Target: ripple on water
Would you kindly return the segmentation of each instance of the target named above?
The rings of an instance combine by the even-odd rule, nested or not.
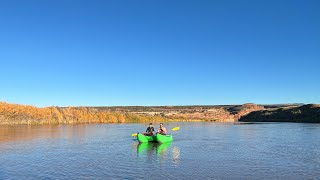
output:
[[[19,127],[18,130],[6,130],[9,134],[2,133],[3,141],[0,141],[0,179],[91,179],[249,179],[253,178],[262,179],[314,179],[319,177],[320,159],[319,141],[320,137],[320,126],[312,124],[277,123],[257,124],[230,124],[208,123],[176,123],[172,126],[181,126],[180,131],[173,132],[175,140],[169,144],[152,144],[140,145],[130,135],[135,132],[145,130],[145,125],[141,124],[102,125],[56,126]],[[165,125],[170,128],[170,124]],[[14,135],[10,134],[15,131]]]

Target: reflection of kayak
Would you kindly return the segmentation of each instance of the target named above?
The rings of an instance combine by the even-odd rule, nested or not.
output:
[[[138,153],[141,153],[147,150],[147,151],[151,151],[152,150],[154,145],[151,143],[139,143],[137,147]]]
[[[137,147],[138,154],[139,152],[140,154],[146,152],[151,153],[151,154],[156,151],[158,153],[156,154],[161,154],[165,153],[167,149],[171,146],[172,142],[167,142],[169,143],[160,143],[162,144],[156,143],[139,143]]]
[[[140,143],[151,142],[155,142],[156,140],[156,136],[146,136],[140,133],[137,134],[137,139]]]
[[[156,138],[157,142],[162,143],[170,142],[174,140],[173,139],[172,135],[162,135],[158,133],[156,136]]]
[[[170,146],[172,143],[173,142],[166,142],[168,143],[163,143],[157,147],[157,153],[160,154],[167,150]]]

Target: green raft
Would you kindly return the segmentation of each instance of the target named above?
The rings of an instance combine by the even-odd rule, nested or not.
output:
[[[140,143],[151,142],[155,142],[156,140],[156,136],[146,136],[140,133],[137,134],[137,139]]]
[[[160,143],[172,142],[173,140],[173,139],[172,135],[162,135],[158,133],[156,136],[156,141]]]

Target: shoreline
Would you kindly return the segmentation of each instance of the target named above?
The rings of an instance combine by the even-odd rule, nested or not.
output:
[[[5,103],[7,102],[0,102],[0,125],[19,125],[24,124],[28,125],[65,124],[88,124],[92,123],[97,124],[128,123],[166,122],[252,122],[290,122],[313,123],[320,123],[320,105],[315,104],[301,105],[297,104],[265,105],[264,106],[251,103],[240,105],[215,105],[211,106],[207,105],[203,106],[199,105],[193,106],[138,106],[94,107],[48,107],[40,108],[33,106]]]

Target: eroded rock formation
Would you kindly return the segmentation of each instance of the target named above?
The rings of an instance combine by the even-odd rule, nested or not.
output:
[[[304,105],[297,107],[282,108],[274,109],[269,109],[260,111],[252,112],[240,118],[239,121],[248,122],[299,122],[316,123],[320,123],[320,105],[318,104],[307,104],[309,105]]]
[[[245,104],[241,106],[234,106],[230,108],[215,108],[207,109],[202,111],[190,112],[179,112],[175,114],[171,115],[166,115],[170,118],[195,119],[211,121],[226,122],[232,122],[237,121],[243,116],[255,111],[259,111],[264,109],[264,107],[251,103],[247,104]]]

